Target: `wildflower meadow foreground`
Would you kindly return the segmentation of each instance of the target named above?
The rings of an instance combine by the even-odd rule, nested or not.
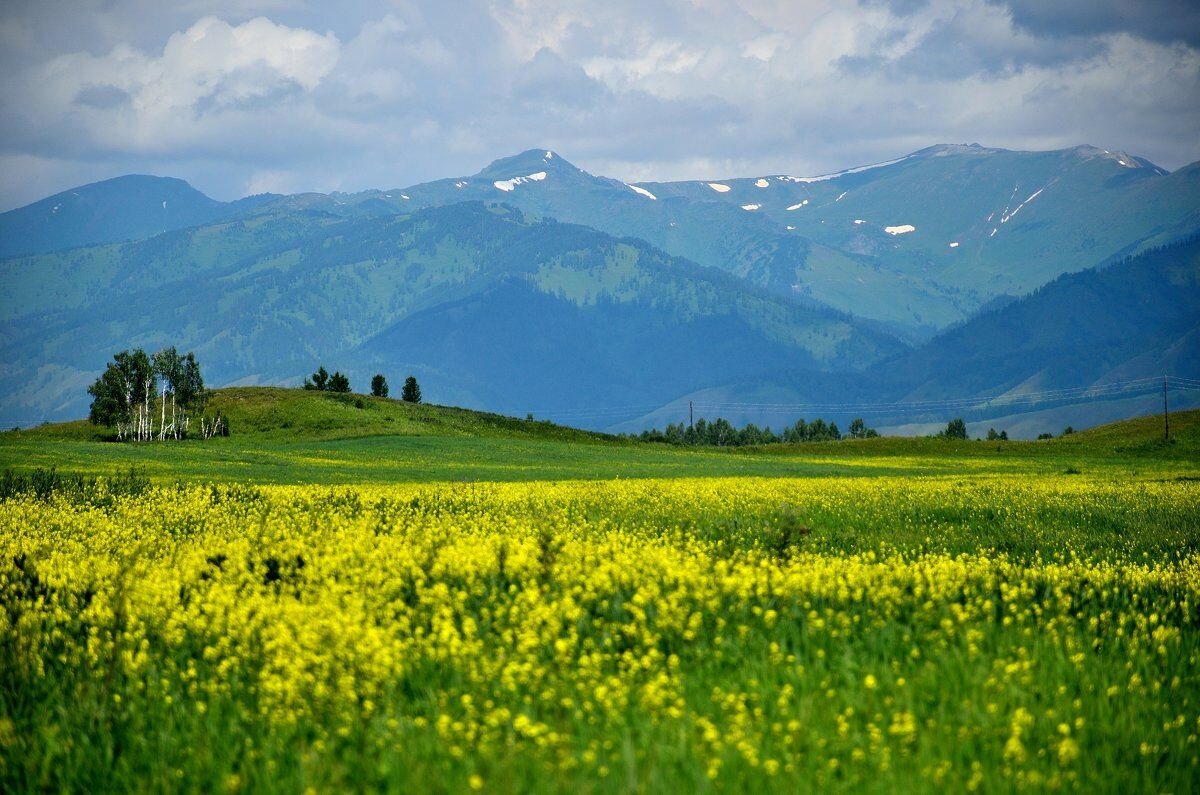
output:
[[[505,484],[468,483],[377,487],[190,485],[13,497],[0,505],[0,789],[7,791],[516,791],[973,791],[1044,790],[1187,792],[1200,778],[1200,484],[1192,481],[998,474],[974,476],[776,479],[728,478]]]

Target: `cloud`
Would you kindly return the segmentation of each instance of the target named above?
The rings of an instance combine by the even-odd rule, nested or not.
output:
[[[1090,37],[1125,33],[1152,41],[1164,43],[1181,42],[1193,47],[1200,46],[1200,6],[1192,0],[1090,0],[1086,2],[1071,0],[991,0],[994,4],[1008,9],[1016,26],[1031,33],[1051,39],[1066,37]]]
[[[1200,157],[1200,62],[1186,7],[1156,0],[1162,16],[1177,12],[1178,32],[1170,36],[1117,0],[1101,0],[1109,16],[1060,3],[1034,6],[1021,0],[875,0],[856,6],[833,0],[610,0],[465,0],[452,4],[421,0],[364,0],[348,5],[228,0],[162,7],[139,0],[112,0],[87,7],[55,30],[55,0],[0,12],[0,41],[13,44],[0,58],[0,163],[0,206],[11,206],[78,183],[69,176],[151,171],[183,177],[225,199],[253,190],[344,190],[404,186],[424,179],[472,173],[492,159],[539,145],[555,149],[587,169],[625,179],[671,179],[771,173],[821,173],[899,155],[938,142],[973,141],[1015,149],[1089,144],[1134,151],[1173,168]]]
[[[205,17],[167,39],[160,54],[149,54],[121,44],[102,56],[85,53],[63,54],[27,72],[15,88],[19,101],[4,112],[5,144],[21,143],[40,154],[100,155],[168,152],[214,139],[221,140],[227,124],[240,131],[254,121],[266,127],[257,139],[272,139],[270,127],[265,124],[281,106],[295,106],[316,89],[338,60],[340,46],[336,37],[287,27],[259,17],[235,26],[214,17]]]

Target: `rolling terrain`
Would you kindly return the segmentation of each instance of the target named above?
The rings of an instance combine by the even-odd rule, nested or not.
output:
[[[706,417],[718,412],[737,422],[789,423],[804,404],[855,403],[871,422],[896,433],[930,433],[944,426],[947,416],[960,413],[972,421],[972,432],[982,434],[991,424],[1025,438],[1153,411],[1161,405],[1160,380],[1122,386],[1171,374],[1191,381],[1177,384],[1171,400],[1178,407],[1200,406],[1200,272],[1200,237],[1194,237],[1094,269],[1063,275],[1029,295],[980,314],[920,346],[857,375],[815,377],[807,373],[782,371],[763,379],[718,385],[681,397],[643,417],[619,426],[622,431],[677,422],[690,400],[701,406]],[[824,413],[845,424],[855,412],[849,409]]]
[[[134,344],[150,348],[171,344],[196,352],[214,384],[295,382],[321,362],[349,371],[359,385],[381,370],[397,377],[413,371],[443,402],[524,413],[533,402],[553,406],[642,394],[641,401],[664,401],[724,373],[757,375],[784,359],[819,369],[860,369],[904,348],[886,333],[826,308],[792,302],[721,272],[669,256],[636,239],[617,239],[585,227],[529,218],[514,208],[469,202],[399,215],[343,218],[321,214],[309,219],[269,209],[251,218],[173,232],[147,240],[0,262],[0,280],[13,300],[1,324],[0,362],[29,388],[0,397],[2,413],[18,422],[84,414],[88,400],[85,390],[113,352]]]
[[[715,181],[631,184],[589,174],[550,150],[532,150],[496,161],[476,174],[403,188],[355,193],[268,195],[217,203],[178,180],[132,175],[68,191],[0,217],[0,373],[22,388],[0,394],[0,421],[22,425],[83,415],[87,386],[117,349],[171,345],[197,352],[212,384],[293,384],[320,363],[348,372],[359,386],[375,372],[416,375],[442,402],[627,430],[678,419],[689,400],[722,407],[731,420],[782,423],[798,412],[764,409],[764,404],[837,404],[1021,395],[1164,375],[1198,377],[1194,330],[1195,254],[1186,241],[1200,229],[1200,167],[1169,173],[1140,157],[1088,147],[1035,153],[943,144],[883,163],[816,177],[769,175]],[[1003,418],[1029,436],[1071,422],[1061,411],[1019,419],[1000,410],[975,419]],[[918,430],[945,418],[878,417],[886,427]],[[1077,425],[1120,416],[1122,403],[1076,414]],[[1136,258],[1163,248],[1156,266]]]
[[[208,411],[227,417],[232,432],[228,438],[140,444],[107,441],[109,432],[80,420],[0,433],[0,469],[28,472],[37,468],[104,477],[136,467],[157,482],[358,483],[513,481],[576,479],[745,477],[790,478],[993,475],[1060,474],[1071,467],[1098,476],[1135,470],[1145,477],[1200,475],[1200,409],[1172,415],[1172,443],[1163,444],[1161,417],[1152,416],[1124,421],[1048,441],[992,443],[892,437],[836,442],[772,445],[756,448],[681,448],[586,432],[542,421],[531,421],[455,408],[368,397],[266,387],[240,387],[215,391]]]

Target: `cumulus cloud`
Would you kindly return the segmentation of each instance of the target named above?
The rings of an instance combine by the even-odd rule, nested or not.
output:
[[[74,18],[56,51],[52,28],[36,15],[0,12],[0,40],[15,43],[0,82],[0,161],[14,165],[0,174],[0,205],[11,206],[69,186],[64,175],[150,171],[181,176],[224,198],[258,190],[343,189],[401,186],[425,179],[471,173],[491,159],[533,146],[551,146],[587,169],[627,179],[661,179],[783,172],[818,173],[894,156],[942,141],[973,141],[1019,149],[1090,143],[1129,150],[1176,168],[1200,156],[1200,61],[1188,6],[1153,0],[1182,20],[1173,34],[1138,16],[1124,0],[1088,5],[997,0],[865,0],[856,7],[836,0],[611,0],[465,0],[451,5],[424,0],[363,0],[351,6],[226,0],[164,11],[138,0],[112,0]],[[101,46],[80,46],[80,27],[90,18]],[[123,42],[115,32],[126,18],[137,35]]]

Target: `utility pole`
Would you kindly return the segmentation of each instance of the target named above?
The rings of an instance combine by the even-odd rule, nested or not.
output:
[[[694,430],[694,410],[693,401],[689,400],[689,429]]]
[[[1164,375],[1163,382],[1163,396],[1164,418],[1164,441],[1169,441],[1169,424],[1168,401],[1168,377]]]

